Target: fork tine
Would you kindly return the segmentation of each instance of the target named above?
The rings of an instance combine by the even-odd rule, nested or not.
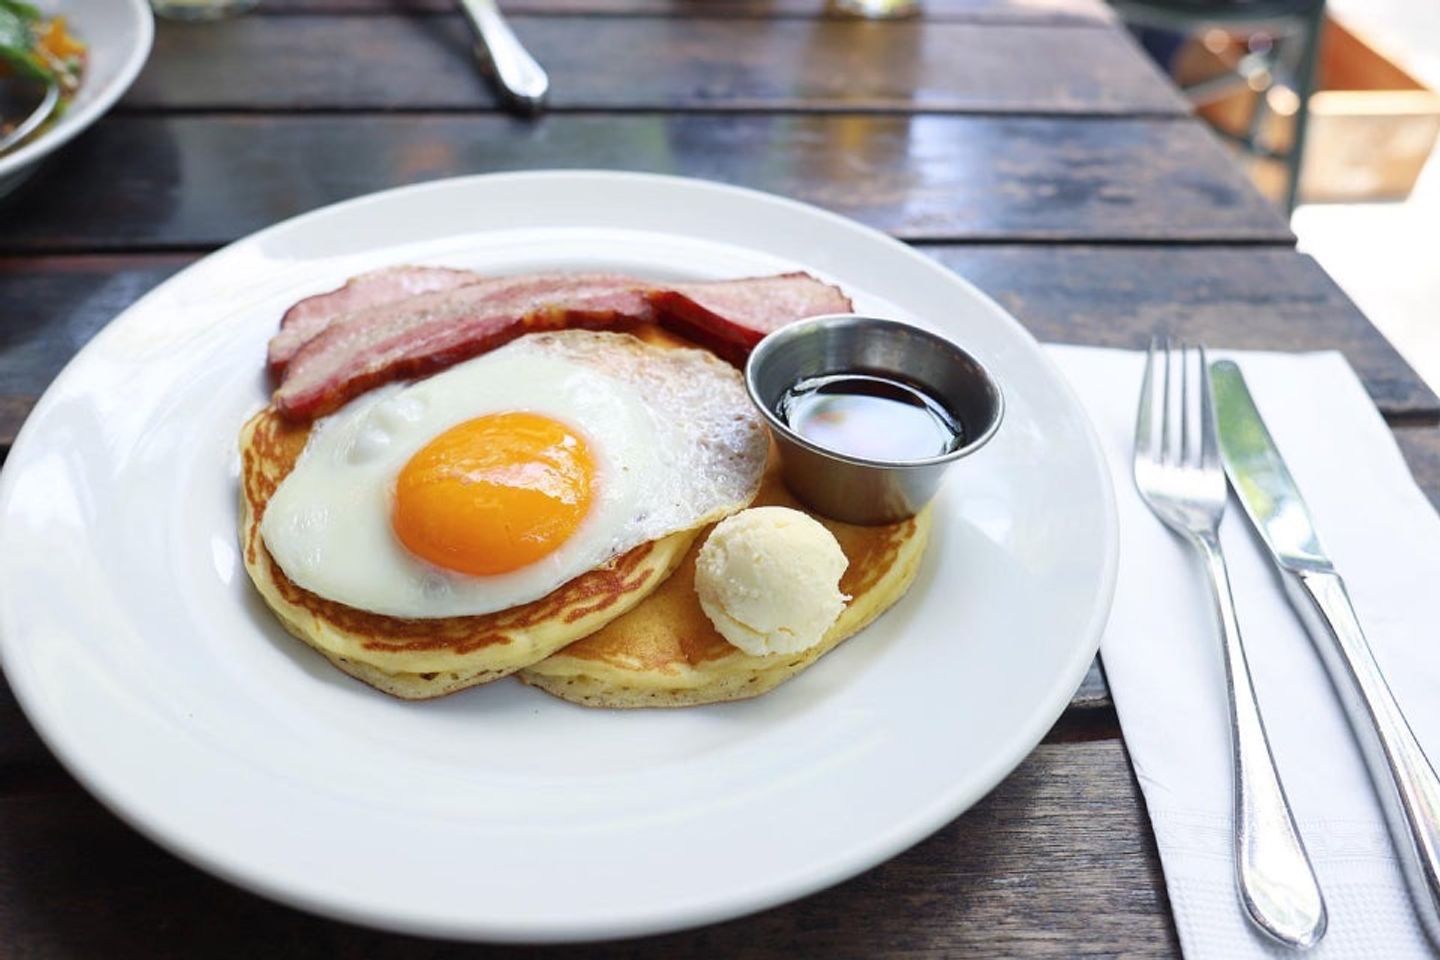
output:
[[[1162,442],[1158,460],[1163,464],[1176,464],[1180,463],[1179,444],[1181,431],[1180,426],[1183,421],[1183,399],[1180,394],[1183,387],[1183,367],[1177,377],[1174,345],[1168,336],[1163,339],[1164,357],[1164,391],[1161,411],[1163,419]]]
[[[1201,439],[1200,462],[1203,469],[1210,470],[1217,470],[1221,468],[1218,446],[1216,419],[1213,405],[1209,366],[1204,345],[1198,347],[1201,376]]]
[[[1191,423],[1191,415],[1194,387],[1190,373],[1190,347],[1182,342],[1179,348],[1180,385],[1179,389],[1180,399],[1178,423],[1179,427],[1179,435],[1175,462],[1181,465],[1191,463],[1191,454],[1195,436]]]
[[[1185,398],[1182,412],[1185,434],[1185,440],[1182,451],[1182,461],[1184,465],[1194,468],[1202,467],[1205,450],[1205,412],[1208,399],[1206,379],[1208,375],[1204,366],[1203,348],[1198,345],[1190,345],[1184,350],[1183,367],[1185,382]]]
[[[1171,416],[1168,411],[1171,407],[1171,344],[1168,337],[1161,339],[1161,346],[1165,351],[1164,358],[1164,374],[1161,378],[1162,387],[1161,398],[1156,404],[1161,410],[1161,447],[1155,457],[1157,463],[1165,463],[1169,461],[1169,448],[1171,448]]]
[[[1161,340],[1156,336],[1151,339],[1147,356],[1137,415],[1135,438],[1135,454],[1155,460],[1159,459],[1157,445],[1161,437],[1164,417],[1164,387],[1157,393],[1155,389],[1155,375]]]

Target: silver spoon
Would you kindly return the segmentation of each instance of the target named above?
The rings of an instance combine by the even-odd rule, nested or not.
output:
[[[40,81],[14,80],[0,85],[0,128],[4,127],[10,117],[24,117],[5,133],[0,133],[0,154],[25,140],[52,115],[59,101],[61,89],[53,80],[42,85]]]
[[[502,95],[511,106],[520,112],[528,114],[538,113],[543,107],[549,86],[548,75],[522,45],[509,26],[494,0],[459,0],[461,8],[478,37],[477,54],[490,63]]]

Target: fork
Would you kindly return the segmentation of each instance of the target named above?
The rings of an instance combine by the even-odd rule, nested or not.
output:
[[[1293,947],[1310,947],[1322,938],[1328,921],[1323,899],[1276,770],[1248,668],[1218,532],[1229,492],[1219,454],[1204,347],[1171,349],[1168,339],[1151,341],[1137,416],[1134,468],[1136,487],[1153,513],[1176,533],[1189,540],[1202,555],[1212,588],[1224,653],[1231,726],[1236,877],[1244,909],[1257,926],[1280,942]]]

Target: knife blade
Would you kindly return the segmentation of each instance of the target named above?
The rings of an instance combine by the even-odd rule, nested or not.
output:
[[[1287,595],[1308,632],[1338,694],[1361,749],[1401,861],[1414,906],[1428,936],[1440,948],[1440,782],[1390,690],[1365,637],[1343,581],[1322,547],[1311,515],[1256,406],[1237,364],[1218,360],[1210,369],[1220,448],[1227,475],[1245,511],[1268,548]]]

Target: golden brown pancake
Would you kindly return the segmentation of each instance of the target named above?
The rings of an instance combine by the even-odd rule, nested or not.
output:
[[[287,422],[270,406],[246,423],[241,433],[242,489],[241,539],[246,567],[259,593],[287,630],[350,675],[382,691],[408,700],[438,697],[519,671],[523,681],[578,704],[618,707],[682,706],[753,697],[775,687],[863,628],[905,594],[918,569],[930,528],[930,511],[891,527],[860,527],[816,517],[835,535],[850,562],[839,588],[852,598],[820,645],[798,654],[753,658],[715,633],[694,592],[694,560],[709,526],[650,542],[570,581],[539,601],[481,616],[426,619],[388,617],[329,601],[292,583],[268,553],[258,530],[267,502],[303,451],[311,427]],[[803,509],[788,493],[779,478],[774,444],[755,505],[780,505]],[[689,342],[659,329],[644,329],[634,335],[657,345],[694,346]]]
[[[852,598],[820,644],[803,652],[760,657],[748,655],[720,637],[701,608],[694,588],[695,558],[704,537],[697,538],[674,573],[642,602],[598,631],[518,673],[521,679],[561,698],[589,706],[646,707],[694,705],[752,697],[765,692],[798,673],[871,622],[904,595],[918,571],[932,521],[929,507],[916,517],[894,525],[873,527],[855,526],[816,516],[836,537],[850,562],[839,588]],[[773,446],[771,460],[754,505],[778,505],[803,509],[783,487]]]
[[[288,631],[320,652],[341,670],[382,691],[410,700],[435,697],[505,676],[598,629],[640,602],[677,567],[699,531],[680,532],[641,546],[570,581],[540,600],[487,615],[428,619],[397,618],[364,611],[323,598],[292,583],[267,551],[259,532],[264,510],[279,483],[294,467],[309,434],[309,425],[288,423],[269,406],[247,422],[241,433],[242,485],[241,539],[245,565],[258,591]]]

